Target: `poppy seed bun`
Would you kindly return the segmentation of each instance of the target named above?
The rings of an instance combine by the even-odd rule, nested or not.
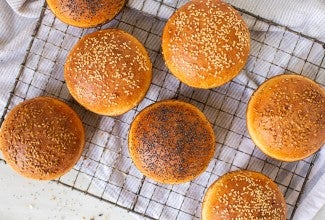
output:
[[[205,195],[202,207],[202,220],[231,219],[253,219],[276,220],[285,220],[287,211],[285,200],[277,185],[269,178],[260,173],[244,170],[242,171],[236,171],[225,174],[212,184],[208,189]]]
[[[325,142],[325,91],[320,86],[310,79],[299,75],[287,74],[283,74],[272,78],[263,83],[255,92],[250,99],[247,109],[247,125],[250,136],[257,146],[266,154],[276,159],[283,161],[295,161],[303,159],[315,153]]]
[[[65,64],[64,75],[68,89],[73,97],[83,106],[93,112],[103,115],[113,116],[120,115],[128,111],[137,105],[144,97],[151,83],[152,75],[152,65],[149,57],[143,45],[133,36],[119,29],[106,29],[84,36],[73,48],[69,54]]]
[[[214,132],[209,122],[203,113],[193,105],[181,101],[173,100],[164,100],[151,105],[140,112],[136,117],[131,125],[129,136],[129,152],[132,159],[137,168],[146,176],[160,183],[175,184],[186,182],[193,179],[204,172],[213,156],[215,151],[215,137]]]
[[[164,29],[162,39],[162,50],[166,64],[171,72],[181,81],[189,86],[199,88],[207,89],[223,85],[235,77],[242,69],[247,61],[250,49],[250,35],[247,27],[244,21],[238,12],[229,5],[218,0],[195,0],[187,3],[174,13],[168,21]]]
[[[49,180],[57,178],[69,171],[79,159],[83,151],[85,143],[85,135],[82,123],[78,115],[66,104],[56,99],[48,97],[40,97],[28,100],[21,103],[12,109],[8,114],[2,125],[0,132],[0,148],[7,163],[16,171],[23,176],[34,179],[43,180]]]
[[[90,0],[47,0],[47,3],[52,12],[62,21],[67,24],[83,28],[94,27],[106,22],[114,18],[124,6],[126,1],[124,0],[96,0],[98,1]]]

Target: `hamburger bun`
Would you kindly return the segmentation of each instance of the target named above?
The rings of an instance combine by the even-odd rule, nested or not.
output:
[[[12,109],[8,114],[1,127],[0,134],[0,148],[7,163],[16,171],[23,176],[34,179],[43,180],[50,180],[58,178],[70,170],[79,159],[83,151],[85,143],[85,135],[82,123],[78,115],[66,104],[56,99],[48,97],[40,97],[28,100],[21,103]]]
[[[132,159],[137,168],[146,176],[160,183],[175,184],[186,182],[193,179],[204,172],[213,156],[215,151],[215,136],[211,125],[203,113],[193,105],[181,101],[173,100],[164,100],[151,105],[140,112],[136,117],[131,125],[129,133],[129,152]]]
[[[58,19],[69,25],[83,28],[94,27],[111,20],[118,14],[125,4],[126,0],[96,0],[98,1],[88,0],[46,0],[48,5],[48,6]]]
[[[237,76],[247,61],[250,49],[250,35],[246,24],[238,12],[229,5],[218,0],[194,0],[187,3],[175,12],[168,21],[164,29],[162,39],[162,48],[163,54],[166,64],[171,72],[181,81],[189,86],[199,88],[207,89],[223,85]]]
[[[284,74],[272,78],[263,83],[255,92],[252,96],[248,104],[247,111],[247,125],[249,133],[253,141],[264,153],[273,158],[283,161],[297,161],[305,158],[315,153],[325,142],[325,90],[310,79],[299,75],[289,74]]]
[[[64,75],[67,86],[72,96],[83,106],[93,112],[98,114],[112,116],[120,115],[128,111],[137,105],[144,97],[151,83],[152,75],[152,65],[149,57],[143,45],[133,36],[119,29],[106,29],[84,36],[73,48],[70,52],[67,58],[64,69]]]
[[[212,184],[208,189],[205,195],[202,207],[202,220],[231,219],[253,219],[276,220],[286,220],[286,203],[284,198],[278,187],[271,179],[260,173],[244,170],[240,171],[236,171],[225,174]]]

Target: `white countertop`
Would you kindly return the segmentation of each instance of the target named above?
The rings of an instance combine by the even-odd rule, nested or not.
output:
[[[18,175],[8,166],[2,162],[0,162],[0,168],[1,172],[0,181],[0,205],[0,219],[13,220],[29,219],[34,220],[55,219],[57,220],[64,219],[75,220],[73,219],[84,220],[138,220],[142,218],[113,205],[82,193],[51,181],[35,181],[27,179]],[[325,220],[325,205],[318,213],[314,219],[315,220]]]
[[[24,178],[15,173],[10,167],[2,162],[0,162],[0,168],[1,172],[0,181],[0,219],[11,220],[25,219],[38,220],[52,219],[85,220],[137,220],[142,219],[129,212],[125,210],[82,193],[51,181],[35,181]]]

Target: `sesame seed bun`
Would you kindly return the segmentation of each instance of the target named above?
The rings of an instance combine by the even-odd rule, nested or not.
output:
[[[67,58],[64,70],[64,75],[68,89],[73,97],[83,106],[93,112],[103,115],[113,116],[120,115],[128,111],[137,105],[144,97],[151,83],[152,75],[152,65],[149,57],[143,45],[133,36],[121,30],[115,29],[106,29],[84,36],[72,49]]]
[[[160,183],[175,184],[186,182],[193,179],[205,171],[215,152],[215,136],[211,125],[203,113],[193,105],[181,101],[173,100],[164,100],[151,105],[140,112],[136,117],[131,126],[129,134],[129,152],[132,159],[137,168],[146,176]]]
[[[295,161],[300,160],[309,156],[316,152],[325,142],[325,90],[310,79],[299,75],[289,74],[285,74],[271,78],[260,86],[251,97],[247,109],[247,125],[250,136],[258,147],[266,154],[276,159],[284,161]]]
[[[56,99],[48,97],[40,97],[28,100],[21,103],[12,109],[8,114],[2,125],[0,132],[0,148],[7,163],[16,171],[23,176],[34,179],[43,180],[49,180],[57,178],[69,171],[79,159],[84,148],[85,142],[85,135],[82,123],[78,115],[66,104]]]
[[[286,203],[284,198],[277,185],[269,178],[261,173],[244,170],[240,171],[230,172],[222,176],[209,187],[205,195],[202,207],[202,220],[229,219],[254,219],[277,220],[285,220],[287,211],[286,208]]]
[[[199,88],[207,89],[223,85],[235,77],[244,66],[248,58],[250,47],[250,35],[247,27],[244,21],[238,12],[229,5],[218,0],[195,0],[187,3],[174,13],[168,21],[164,29],[162,39],[162,50],[166,64],[171,72],[181,81],[189,86]]]
[[[125,4],[126,0],[96,0],[98,1],[90,0],[46,0],[48,5],[48,6],[55,15],[58,18],[65,23],[74,26],[83,28],[94,27],[111,20],[118,14]]]

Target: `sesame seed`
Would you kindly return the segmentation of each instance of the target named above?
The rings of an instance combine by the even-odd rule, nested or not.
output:
[[[117,29],[106,29],[108,30],[99,31],[89,35],[81,39],[69,55],[67,61],[65,75],[69,89],[75,91],[77,101],[82,104],[86,103],[95,109],[100,105],[111,106],[116,106],[126,98],[134,94],[138,94],[137,90],[143,84],[144,76],[151,76],[151,64],[147,55],[132,36],[124,32]]]
[[[180,9],[171,17],[166,26],[169,30],[164,33],[163,40],[166,39],[166,48],[163,43],[164,54],[168,54],[168,58],[177,68],[182,74],[190,76],[196,75],[202,79],[209,77],[216,77],[222,75],[226,72],[235,71],[239,71],[236,66],[245,64],[247,57],[250,41],[249,32],[240,15],[229,5],[220,1],[201,0],[189,2]]]

